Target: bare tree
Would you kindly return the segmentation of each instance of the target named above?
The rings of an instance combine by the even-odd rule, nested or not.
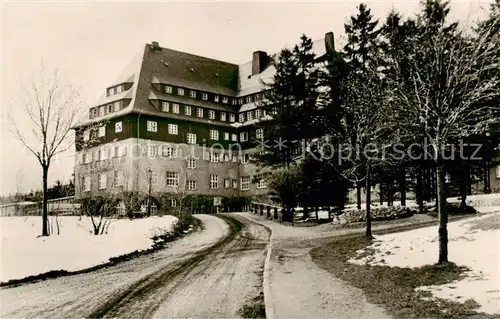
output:
[[[418,132],[425,136],[431,149],[430,156],[437,166],[436,172],[439,222],[439,263],[448,262],[448,234],[447,230],[448,214],[445,208],[446,204],[444,181],[443,156],[449,147],[449,143],[474,134],[484,134],[500,121],[500,107],[498,103],[500,96],[500,34],[494,31],[474,36],[468,36],[463,32],[458,31],[452,34],[443,30],[412,41],[410,61],[405,68],[397,65],[393,68],[400,71],[390,83],[392,90],[391,99],[392,121],[398,123],[398,139],[410,139]]]
[[[11,117],[12,130],[17,139],[36,157],[42,169],[43,198],[42,209],[42,236],[49,236],[47,209],[47,185],[49,169],[55,156],[66,151],[72,146],[70,133],[72,128],[76,123],[78,109],[81,104],[79,100],[79,91],[62,78],[58,69],[48,71],[42,63],[39,71],[24,89],[23,100],[18,103],[24,112],[24,121],[16,121]]]

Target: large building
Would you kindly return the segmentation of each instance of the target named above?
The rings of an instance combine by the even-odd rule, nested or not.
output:
[[[151,186],[152,192],[166,192],[221,196],[249,196],[262,195],[267,192],[265,179],[260,179],[258,169],[248,161],[249,155],[256,151],[256,141],[263,133],[262,128],[255,127],[258,123],[272,117],[259,108],[259,101],[263,96],[263,81],[270,82],[275,72],[272,59],[266,52],[259,51],[253,52],[251,61],[240,65],[212,59],[161,47],[156,41],[145,45],[143,50],[109,88],[103,88],[103,95],[89,110],[88,120],[76,128],[76,147],[75,184],[77,196],[110,192],[131,191],[147,192]],[[327,33],[324,39],[314,42],[313,50],[319,58],[326,58],[334,50],[333,33]]]

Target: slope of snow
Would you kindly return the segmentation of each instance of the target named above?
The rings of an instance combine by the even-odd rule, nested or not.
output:
[[[478,311],[500,315],[500,213],[494,213],[463,221],[452,222],[448,224],[449,240],[449,260],[460,266],[465,266],[470,269],[464,279],[440,286],[419,287],[418,289],[432,292],[434,297],[453,300],[459,302],[463,302],[468,299],[472,299],[479,303],[481,307]],[[437,263],[438,254],[438,226],[433,226],[409,231],[378,236],[370,248],[376,251],[374,255],[361,258],[354,258],[348,261],[355,264],[383,265],[394,267],[418,267]],[[500,207],[496,207],[496,212],[500,211]]]
[[[60,235],[56,235],[55,223],[53,218],[48,218],[53,226],[54,235],[47,237],[37,237],[41,232],[41,217],[0,217],[1,240],[0,282],[5,282],[12,279],[21,279],[28,276],[35,275],[53,270],[60,270],[75,271],[91,267],[106,262],[111,258],[138,250],[144,250],[150,248],[153,243],[151,237],[164,233],[172,228],[177,218],[173,216],[153,217],[134,220],[122,219],[112,221],[106,235],[92,236],[92,224],[88,218],[67,216],[59,218],[60,230]]]

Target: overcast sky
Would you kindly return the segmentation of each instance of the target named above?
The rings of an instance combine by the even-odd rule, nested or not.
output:
[[[25,151],[9,131],[10,124],[5,113],[11,112],[17,119],[21,114],[18,106],[11,102],[20,94],[20,81],[32,76],[42,60],[50,67],[58,66],[69,78],[72,83],[82,89],[83,95],[90,105],[119,74],[122,70],[143,47],[146,42],[158,41],[161,46],[236,63],[243,63],[251,60],[252,51],[262,50],[272,53],[287,45],[293,45],[303,33],[316,40],[322,38],[326,32],[333,31],[339,48],[339,40],[343,35],[343,25],[351,14],[356,12],[357,1],[338,1],[307,3],[287,1],[261,2],[165,2],[143,3],[107,2],[20,2],[10,1],[2,5],[2,84],[1,175],[0,194],[14,193],[18,188],[23,191],[41,188],[41,170],[33,156]],[[419,7],[418,1],[366,1],[375,17],[384,17],[393,7],[406,16],[411,16]],[[457,20],[476,19],[483,14],[480,7],[487,9],[489,1],[452,1],[451,18]],[[49,186],[57,179],[70,180],[74,162],[73,152],[68,152],[55,161],[49,173]]]

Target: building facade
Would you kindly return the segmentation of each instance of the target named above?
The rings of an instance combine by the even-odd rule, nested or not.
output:
[[[239,65],[164,48],[156,42],[149,43],[111,86],[103,88],[104,94],[89,110],[88,120],[75,128],[76,134],[75,190],[77,197],[87,194],[105,194],[109,192],[135,191],[144,192],[180,192],[188,194],[222,196],[248,196],[265,195],[267,191],[266,180],[260,177],[258,168],[249,162],[250,155],[257,151],[258,140],[263,136],[263,129],[256,124],[273,117],[258,107],[263,95],[263,81],[269,83],[275,72],[273,61],[266,52],[255,51],[250,62]],[[314,42],[314,51],[320,58],[333,51],[333,33],[327,33],[324,39]]]

